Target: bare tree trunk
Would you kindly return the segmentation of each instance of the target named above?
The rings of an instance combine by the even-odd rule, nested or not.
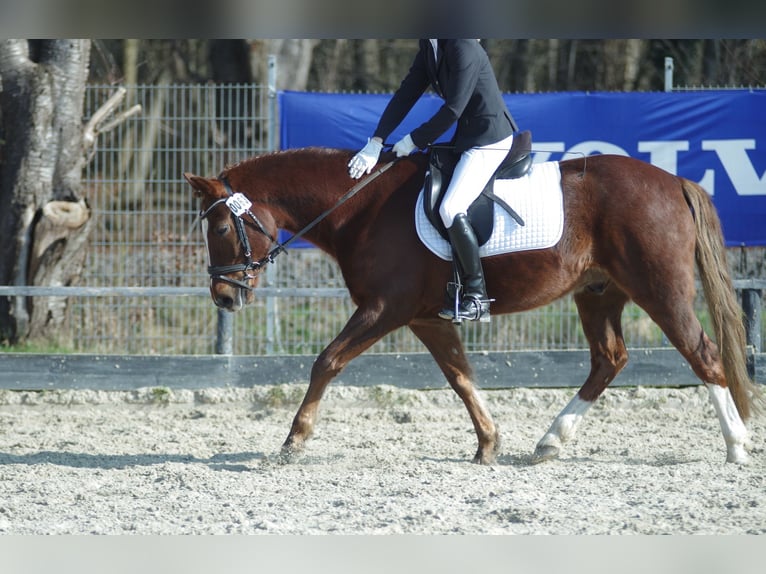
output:
[[[574,39],[569,42],[566,61],[566,79],[565,90],[575,90],[576,74],[577,58],[579,46],[578,40]]]
[[[359,50],[360,62],[362,69],[361,71],[365,80],[365,87],[362,89],[376,91],[380,90],[383,84],[381,76],[381,67],[379,58],[380,54],[380,50],[379,41],[375,39],[367,39],[360,41]]]
[[[628,91],[635,89],[638,79],[643,50],[643,41],[638,39],[630,39],[626,41],[624,59],[624,75],[623,90]]]
[[[135,103],[137,97],[136,92],[136,88],[138,81],[138,68],[139,40],[133,39],[125,39],[123,47],[123,67],[124,83],[127,89],[126,96],[126,100],[129,105]],[[127,172],[128,167],[132,161],[133,153],[133,146],[129,145],[123,145],[120,150],[119,173],[123,174]],[[132,138],[132,132],[129,128],[125,133],[123,141],[128,143]]]
[[[381,71],[378,80],[378,89],[391,92],[395,91],[401,83],[409,69],[418,50],[418,40],[408,39],[410,40],[378,40],[378,44],[380,49],[380,60]]]
[[[312,52],[312,66],[307,88],[313,90],[328,91],[347,90],[385,92],[393,92],[400,84],[410,67],[418,48],[418,40],[393,40],[387,39],[361,40],[321,40]]]
[[[218,39],[208,41],[208,47],[212,78],[215,83],[229,83],[242,84],[252,82],[252,72],[250,66],[250,50],[247,42],[240,39]]]
[[[528,59],[526,65],[523,89],[526,92],[534,92],[540,89],[538,78],[540,70],[544,61],[545,41],[533,39],[528,41],[528,50],[527,54]]]
[[[265,84],[267,77],[267,56],[273,54],[277,56],[277,63],[279,71],[277,88],[281,90],[306,90],[308,83],[309,74],[313,60],[313,50],[319,41],[314,39],[271,39],[253,44],[253,75],[256,81]]]
[[[743,70],[742,61],[746,59],[748,39],[727,39],[722,41],[725,47],[723,58],[723,68],[725,72],[720,82],[730,86],[741,86],[749,82],[749,71]]]
[[[157,92],[148,115],[148,120],[141,136],[141,142],[138,153],[132,157],[132,163],[125,166],[129,174],[129,184],[119,200],[124,207],[131,207],[135,209],[141,209],[144,195],[152,166],[152,159],[160,133],[163,114],[168,96],[169,82],[167,75],[163,75],[157,82]]]
[[[511,92],[524,90],[527,71],[529,66],[527,57],[531,40],[521,39],[516,41],[512,45],[512,50],[508,57],[507,67],[505,69],[508,71],[502,75],[503,79],[499,79],[502,90]]]
[[[215,85],[216,133],[215,140],[224,147],[238,147],[249,149],[259,146],[261,142],[254,143],[253,139],[260,130],[252,128],[251,122],[241,119],[251,117],[254,97],[253,78],[250,57],[251,48],[247,41],[239,39],[209,40],[208,47],[212,78]],[[221,86],[226,84],[237,84],[236,92],[229,86]]]
[[[123,47],[123,71],[124,85],[132,87],[138,83],[138,66],[139,40],[135,39],[125,39]],[[127,103],[131,105],[135,98],[130,92],[127,96]]]
[[[342,57],[347,49],[348,41],[344,39],[338,39],[336,40],[329,40],[325,42],[332,42],[332,50],[326,50],[327,56],[324,62],[315,62],[315,65],[321,65],[324,71],[318,75],[318,89],[328,91],[337,89],[342,82],[341,80],[343,69]]]
[[[560,43],[558,39],[550,39],[548,42],[547,67],[547,78],[548,84],[547,88],[550,90],[554,90],[557,86],[558,66],[558,56],[560,47]]]
[[[623,40],[605,40],[602,45],[601,67],[599,77],[605,89],[610,90],[614,90],[621,89],[622,85],[620,79],[623,75],[619,69],[623,62],[620,53],[620,47]]]
[[[81,198],[81,177],[84,164],[82,116],[84,92],[89,63],[90,45],[89,40],[44,40],[35,45],[37,58],[31,56],[30,43],[25,40],[2,40],[0,44],[0,76],[4,85],[0,100],[2,112],[4,141],[0,201],[5,208],[0,211],[0,223],[5,239],[0,246],[0,280],[3,284],[22,285],[68,285],[77,281],[82,269],[84,253],[91,226],[87,205]],[[0,298],[0,340],[13,342],[54,333],[64,322],[66,305],[58,298],[5,298]],[[78,226],[72,227],[56,216],[63,204],[69,204],[63,211],[77,215]],[[55,201],[54,209],[45,207]]]
[[[701,52],[702,63],[701,64],[701,83],[711,85],[717,83],[719,73],[720,53],[720,39],[713,39],[711,40],[702,40],[703,45]]]

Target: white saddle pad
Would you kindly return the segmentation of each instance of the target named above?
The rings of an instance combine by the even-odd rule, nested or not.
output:
[[[522,227],[498,204],[494,204],[494,230],[489,240],[480,249],[480,256],[485,257],[519,251],[549,248],[557,244],[562,235],[564,222],[560,172],[558,161],[533,164],[532,168],[526,176],[516,179],[495,181],[494,192],[508,203],[519,215],[526,224]],[[427,248],[444,260],[452,260],[451,246],[439,233],[425,215],[423,207],[424,195],[422,190],[417,201],[415,212],[416,227],[418,235]]]

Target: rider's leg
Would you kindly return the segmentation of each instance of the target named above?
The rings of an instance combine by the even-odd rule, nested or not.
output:
[[[462,297],[456,310],[453,304],[448,306],[440,313],[440,317],[452,319],[458,322],[463,319],[472,320],[489,321],[489,304],[481,262],[479,256],[479,246],[473,229],[465,214],[459,214],[454,218],[452,226],[448,228],[448,234],[452,247],[453,255],[461,271]]]
[[[453,250],[453,255],[460,269],[463,286],[463,298],[458,307],[458,317],[455,316],[454,304],[447,304],[439,316],[459,321],[463,319],[489,321],[487,294],[475,235],[466,216],[469,207],[481,192],[511,148],[513,136],[507,138],[494,144],[469,149],[464,152],[457,163],[451,180],[440,207],[440,215],[447,230]]]

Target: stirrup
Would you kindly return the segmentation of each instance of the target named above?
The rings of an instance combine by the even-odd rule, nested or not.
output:
[[[462,300],[456,297],[454,309],[446,307],[439,312],[438,316],[444,319],[451,320],[455,324],[462,324],[463,320],[485,322],[490,322],[491,318],[489,310],[489,305],[495,299],[483,299],[478,296],[469,295],[463,298]]]
[[[459,322],[463,319],[482,322],[490,322],[491,317],[489,310],[489,305],[492,299],[483,299],[478,296],[472,295],[464,296],[453,320]]]

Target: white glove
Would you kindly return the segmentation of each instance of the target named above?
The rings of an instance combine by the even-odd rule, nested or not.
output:
[[[408,156],[411,153],[417,148],[412,139],[410,134],[408,134],[394,145],[392,150],[396,155],[398,157]]]
[[[348,164],[349,170],[349,174],[352,178],[357,179],[363,175],[371,172],[372,168],[376,165],[383,146],[382,143],[375,139],[369,139],[365,147],[353,157]]]

